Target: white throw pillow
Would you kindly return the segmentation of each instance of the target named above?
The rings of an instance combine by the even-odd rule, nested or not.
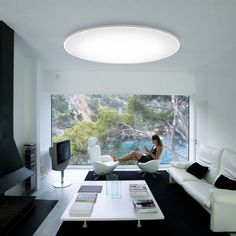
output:
[[[170,164],[173,166],[180,169],[186,169],[193,163],[191,162],[186,161],[184,162],[180,162],[174,161]]]
[[[211,147],[206,145],[200,144],[200,146],[197,155],[197,160],[201,165],[206,166],[208,167],[208,171],[204,178],[208,183],[213,184],[219,172],[220,164],[220,160],[222,152],[223,149]]]

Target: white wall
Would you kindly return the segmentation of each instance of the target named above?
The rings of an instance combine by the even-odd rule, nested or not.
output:
[[[22,149],[24,143],[32,142],[36,142],[36,99],[35,95],[36,89],[35,82],[36,74],[35,76],[36,66],[35,61],[31,58],[24,54],[21,48],[18,47],[18,37],[15,37],[14,60],[14,137],[17,145],[20,150]]]
[[[48,154],[48,149],[51,144],[51,108],[50,93],[45,91],[45,86],[40,62],[37,59],[32,53],[30,49],[17,34],[15,34],[14,51],[14,136],[18,149],[21,154],[22,160],[24,160],[24,152],[23,145],[26,143],[36,143],[37,151],[37,166],[38,188],[40,184],[40,176],[51,169],[51,163]]]
[[[45,85],[43,75],[41,72],[38,77],[37,88],[37,116],[38,120],[37,125],[37,130],[38,144],[40,160],[40,171],[41,175],[42,175],[46,174],[50,169],[51,171],[51,162],[49,156],[49,148],[51,145],[51,93],[45,90]]]
[[[236,51],[232,51],[220,59],[198,70],[196,74],[196,104],[207,102],[207,109],[205,109],[205,114],[201,114],[207,119],[205,122],[205,140],[199,140],[199,142],[218,147],[226,147],[231,149],[236,150],[235,139],[236,141],[236,111],[235,107],[236,95],[235,91],[236,85],[236,74],[235,67],[236,55]]]
[[[14,138],[22,159],[24,162],[24,144],[29,143],[37,143],[37,119],[36,108],[37,110],[36,98],[37,86],[36,88],[37,76],[37,61],[30,53],[21,38],[16,34],[14,36]]]
[[[54,93],[81,94],[144,94],[158,94],[162,95],[173,94],[177,94],[188,95],[194,92],[194,77],[192,73],[170,72],[137,72],[115,71],[110,72],[106,71],[80,72],[45,72],[45,88],[47,92]]]

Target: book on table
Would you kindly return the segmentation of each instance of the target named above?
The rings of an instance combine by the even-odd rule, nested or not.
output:
[[[130,183],[129,188],[130,195],[134,197],[139,196],[147,196],[148,194],[148,193],[147,189],[146,184],[131,184]]]
[[[78,191],[79,192],[85,192],[90,193],[88,192],[93,193],[101,193],[102,191],[102,187],[104,186],[100,185],[81,185]]]
[[[93,192],[95,193],[80,192],[79,192],[75,200],[75,201],[86,202],[91,202],[95,203],[97,198],[97,195],[98,193]]]
[[[78,201],[74,201],[69,211],[69,215],[72,216],[76,217],[85,216],[90,216],[92,212],[94,204],[93,202],[86,202]]]
[[[137,213],[146,213],[144,212],[148,213],[157,212],[157,208],[153,200],[151,199],[134,199],[132,200],[134,208]]]

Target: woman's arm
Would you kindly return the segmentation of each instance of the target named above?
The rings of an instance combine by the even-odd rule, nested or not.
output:
[[[152,156],[153,159],[159,159],[161,155],[163,147],[162,146],[158,146],[156,153],[157,154],[153,154],[150,149],[148,149],[145,145],[145,149],[148,154]]]
[[[162,153],[163,147],[162,146],[158,146],[157,151],[155,155],[153,154],[152,158],[153,157],[153,159],[159,159]],[[153,156],[154,156],[154,157]]]

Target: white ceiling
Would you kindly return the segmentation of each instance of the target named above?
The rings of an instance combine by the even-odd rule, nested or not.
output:
[[[212,62],[230,51],[235,49],[236,45],[236,0],[40,0],[0,0],[0,19],[10,26],[17,33],[42,61],[45,70],[100,70],[165,71],[192,71],[201,66]],[[67,36],[76,31],[89,27],[116,24],[143,25],[154,27],[169,31],[174,34],[179,38],[181,45],[180,50],[173,56],[160,61],[135,65],[114,65],[90,62],[81,60],[68,55],[63,48],[63,41]]]

